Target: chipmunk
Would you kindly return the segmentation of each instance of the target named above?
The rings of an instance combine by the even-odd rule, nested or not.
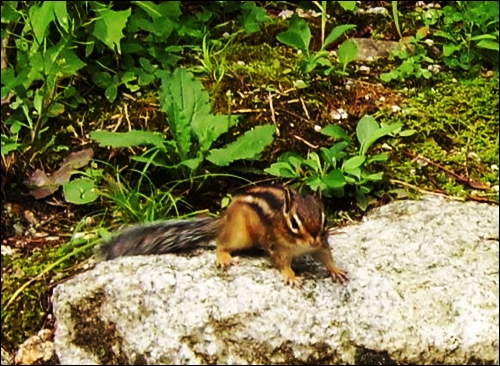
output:
[[[254,187],[246,193],[235,197],[222,216],[215,218],[206,217],[189,220],[172,220],[146,225],[133,226],[100,247],[100,255],[108,260],[121,256],[135,255],[162,254],[196,247],[216,239],[216,263],[218,267],[227,268],[237,261],[231,254],[236,251],[257,247],[268,252],[288,284],[300,286],[302,281],[291,268],[293,258],[309,254],[326,265],[328,271],[334,278],[344,282],[347,278],[346,273],[335,265],[327,239],[326,218],[320,198],[316,195],[301,195],[286,186]]]

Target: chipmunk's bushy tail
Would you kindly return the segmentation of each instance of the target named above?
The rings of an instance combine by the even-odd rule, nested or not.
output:
[[[100,246],[97,251],[99,259],[108,260],[123,256],[146,255],[155,255],[175,252],[185,250],[194,249],[202,244],[206,244],[217,237],[219,229],[219,220],[213,218],[208,217],[186,220],[171,220],[149,224],[139,225],[128,228]]]

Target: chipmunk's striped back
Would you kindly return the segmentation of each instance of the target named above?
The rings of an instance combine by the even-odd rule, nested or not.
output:
[[[268,252],[289,284],[299,284],[300,280],[296,278],[291,266],[293,258],[309,253],[325,264],[330,274],[342,281],[346,279],[345,272],[335,266],[327,239],[326,219],[320,197],[316,195],[301,195],[295,191],[283,186],[254,187],[246,193],[235,197],[224,213],[218,218],[200,218],[189,220],[173,220],[131,227],[101,246],[99,255],[107,260],[122,256],[141,255],[155,255],[196,248],[215,239],[217,246],[217,265],[224,268],[233,263],[232,252],[253,247],[258,247]]]

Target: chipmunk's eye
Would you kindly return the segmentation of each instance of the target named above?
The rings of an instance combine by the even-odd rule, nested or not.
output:
[[[294,215],[290,217],[290,223],[292,231],[296,233],[299,231],[300,226],[298,218],[297,219],[296,215]]]

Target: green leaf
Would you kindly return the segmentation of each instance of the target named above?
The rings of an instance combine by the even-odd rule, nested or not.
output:
[[[321,191],[322,191],[327,188],[326,184],[322,181],[321,177],[320,177],[317,175],[312,175],[305,180],[305,183],[310,187],[312,191],[317,191],[318,189]]]
[[[109,102],[111,103],[116,99],[117,93],[117,85],[115,84],[111,84],[113,85],[108,86],[105,91],[105,95]]]
[[[375,141],[384,136],[393,133],[402,127],[401,123],[396,123],[388,125],[384,125],[381,129],[378,124],[373,117],[366,115],[359,121],[356,132],[359,141],[361,145],[360,148],[360,154],[364,156],[365,154]]]
[[[295,178],[299,177],[299,175],[288,162],[276,162],[278,163],[274,163],[268,168],[264,169],[264,173],[265,172],[274,176],[285,178]]]
[[[150,73],[154,73],[156,69],[156,68],[151,62],[151,61],[145,58],[142,57],[138,59],[141,66],[146,72]]]
[[[183,161],[179,164],[186,166],[193,171],[196,170],[203,160],[203,157],[196,157],[198,158],[188,159]]]
[[[344,72],[347,65],[348,64],[356,59],[358,52],[357,46],[356,45],[353,40],[347,40],[340,45],[337,51],[337,52],[339,59],[343,65],[344,70]]]
[[[372,156],[367,159],[367,164],[373,162],[387,161],[389,157],[389,155],[387,152],[383,152],[385,153],[382,153]]]
[[[83,61],[81,61],[73,50],[69,49],[64,49],[59,55],[56,61],[57,73],[61,73],[63,77],[70,77],[76,75],[78,71],[86,65]]]
[[[41,7],[39,4],[35,4],[29,8],[29,24],[31,24],[35,38],[35,40],[32,44],[31,52],[36,52],[41,45],[44,44],[44,40],[48,29],[50,25],[50,23],[54,21],[54,8],[55,2],[51,1],[46,1],[41,3]]]
[[[313,152],[312,152],[308,154],[308,159],[304,160],[303,163],[313,169],[316,173],[320,173],[321,171],[321,161],[317,153]]]
[[[228,129],[238,123],[238,116],[212,115],[207,115],[204,119],[198,118],[192,122],[191,126],[200,144],[200,150],[205,152],[209,150],[213,142],[217,140],[219,136],[228,131]]]
[[[108,46],[111,50],[121,54],[120,40],[125,37],[122,32],[126,25],[131,13],[131,8],[123,11],[114,11],[107,8],[103,8],[96,11],[98,15],[98,19],[95,21],[93,33],[94,36]]]
[[[382,172],[378,172],[380,173],[371,174],[363,177],[364,180],[367,181],[375,181],[373,182],[381,181],[383,178],[384,173]]]
[[[393,79],[397,79],[397,75],[392,71],[387,73],[383,73],[380,75],[380,79],[385,82],[389,82]]]
[[[492,50],[499,51],[499,43],[496,41],[491,40],[487,39],[484,39],[477,43],[477,45],[478,47]]]
[[[395,25],[400,38],[401,40],[402,36],[399,19],[398,6],[397,1],[391,1],[392,9],[393,16]],[[418,30],[417,33],[418,35]]]
[[[182,13],[179,6],[181,2],[177,1],[171,1],[160,4],[156,4],[150,1],[133,1],[134,4],[142,8],[150,17],[154,19],[158,18],[167,17],[174,19],[177,19]]]
[[[456,51],[460,50],[461,47],[460,46],[456,46],[453,44],[446,44],[444,45],[443,46],[443,56],[447,57],[451,55]]]
[[[343,159],[345,156],[346,155],[344,151],[347,146],[349,146],[349,143],[346,141],[342,141],[334,145],[330,148],[330,151],[333,157],[334,157],[337,159]]]
[[[143,145],[153,145],[165,151],[164,138],[158,134],[148,131],[133,130],[126,132],[94,131],[90,133],[90,138],[98,142],[102,146],[115,148],[126,147],[131,147]]]
[[[309,50],[309,45],[311,37],[311,33],[308,25],[306,21],[302,19],[296,14],[294,14],[291,19],[289,29],[286,31],[278,34],[276,38],[281,42],[287,45],[301,50],[304,54],[308,54]]]
[[[327,37],[322,47],[322,49],[323,49],[331,43],[337,39],[345,33],[350,30],[356,28],[356,25],[350,24],[344,24],[346,25],[341,25],[334,28]]]
[[[475,41],[487,39],[492,40],[497,40],[498,37],[496,35],[490,34],[481,34],[483,35],[479,35],[472,37],[471,36],[471,40]]]
[[[222,166],[226,166],[233,161],[243,159],[253,159],[264,150],[263,149],[273,141],[273,135],[277,128],[273,125],[264,125],[262,126],[258,126],[242,135],[234,142],[221,149],[215,149],[211,151],[207,158],[211,162],[216,165]]]
[[[200,81],[194,78],[193,74],[182,68],[178,68],[172,73],[170,77],[163,79],[160,92],[160,102],[162,110],[166,112],[171,132],[174,138],[181,161],[188,159],[191,148],[191,134],[192,130],[202,144],[205,150],[212,143],[211,139],[214,134],[204,131],[207,127],[207,118],[210,114],[210,108],[208,92],[204,90]],[[221,125],[213,130],[220,131]]]
[[[50,117],[55,117],[65,112],[65,107],[63,104],[56,102],[51,105],[49,110],[47,112],[47,116]]]
[[[339,139],[349,142],[350,142],[350,138],[349,137],[343,128],[338,125],[329,125],[323,128],[322,127],[321,133],[327,136],[333,137]]]
[[[76,179],[64,184],[63,187],[64,195],[67,202],[77,204],[86,204],[95,201],[99,195],[92,179],[84,178],[80,179]]]
[[[357,137],[360,144],[362,144],[377,133],[378,130],[380,129],[378,124],[375,119],[371,116],[365,115],[358,123],[356,131]]]
[[[340,169],[334,169],[327,175],[323,178],[324,183],[330,188],[340,188],[346,185],[347,183],[343,173]]]
[[[111,85],[113,84],[113,77],[107,72],[98,72],[93,76],[94,81],[98,86],[102,88],[106,88]]]
[[[358,206],[362,211],[366,211],[366,210],[368,206],[368,198],[362,191],[358,189],[355,194],[357,201]]]
[[[243,26],[246,32],[250,34],[256,32],[260,30],[260,24],[267,21],[271,19],[267,14],[266,10],[264,8],[256,6],[255,2],[249,1],[242,4],[241,7],[243,23]]]
[[[342,170],[347,172],[351,172],[360,167],[365,161],[365,157],[363,156],[355,156],[343,162]]]
[[[416,131],[411,129],[409,129],[407,130],[401,131],[398,135],[402,137],[407,137],[412,135],[416,133]]]
[[[1,154],[2,156],[6,156],[12,151],[14,151],[18,149],[23,144],[15,143],[9,143],[7,144],[2,144],[1,147]]]
[[[288,161],[294,168],[295,170],[299,170],[301,166],[304,162],[304,160],[300,155],[298,156],[289,156]]]
[[[1,155],[4,156],[8,155],[11,151],[14,151],[18,149],[18,148],[23,145],[15,142],[15,141],[3,134],[1,134]]]
[[[53,5],[54,7],[54,13],[57,20],[59,24],[64,30],[67,34],[69,30],[69,23],[67,9],[67,2],[65,1],[55,1]]]
[[[338,1],[339,5],[345,10],[352,11],[354,11],[357,7],[356,1]]]

